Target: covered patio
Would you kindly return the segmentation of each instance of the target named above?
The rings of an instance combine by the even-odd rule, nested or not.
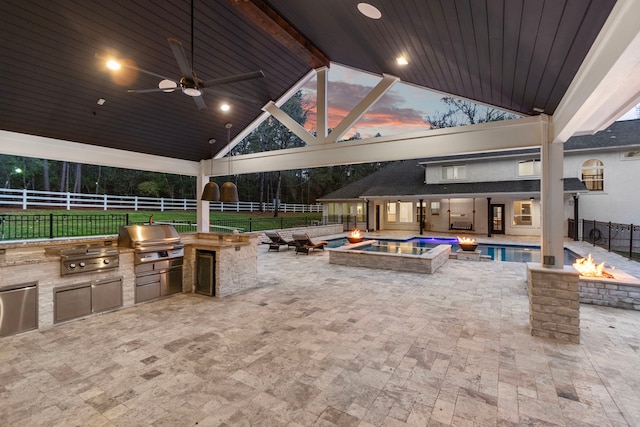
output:
[[[0,342],[0,425],[174,426],[183,425],[359,426],[524,425],[569,426],[631,426],[640,424],[640,357],[638,353],[640,312],[582,305],[582,343],[569,345],[530,336],[527,319],[528,303],[523,264],[506,262],[474,263],[452,260],[432,275],[395,272],[328,265],[328,254],[320,252],[307,257],[271,252],[264,246],[259,252],[259,289],[220,300],[194,295],[184,295],[39,331],[3,338]]]

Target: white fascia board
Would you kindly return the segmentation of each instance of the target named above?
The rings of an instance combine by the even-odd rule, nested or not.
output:
[[[236,156],[230,157],[231,169],[234,174],[241,174],[309,168],[338,165],[411,159],[427,157],[539,147],[546,127],[546,116],[536,116],[505,121],[485,123],[461,127],[430,130],[408,134],[380,137],[329,144],[301,147]],[[227,170],[218,164],[216,175],[225,175]]]
[[[0,152],[5,154],[46,159],[96,165],[174,174],[188,176],[198,176],[200,166],[199,162],[188,161],[116,149],[112,149],[93,145],[71,142],[63,140],[0,130]]]
[[[230,151],[240,142],[258,127],[263,122],[271,115],[265,111],[256,118],[256,119],[243,129],[221,150],[213,158],[218,159],[223,157]],[[316,70],[312,69],[277,100],[275,102],[276,107],[280,107],[305,84],[316,75]]]
[[[553,128],[551,136],[552,141],[566,142],[572,135],[591,134],[604,129],[640,102],[640,26],[637,21],[640,16],[640,0],[618,0],[567,91],[553,115]]]

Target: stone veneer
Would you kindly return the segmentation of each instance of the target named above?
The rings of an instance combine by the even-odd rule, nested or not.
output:
[[[555,339],[576,344],[580,342],[580,306],[578,288],[578,273],[572,266],[566,266],[562,269],[544,268],[538,263],[527,263],[529,304],[529,314],[531,335],[539,337]]]
[[[614,273],[615,278],[611,279],[607,278],[583,277],[579,277],[579,288],[580,302],[582,303],[626,309],[640,311],[640,280],[625,273],[616,270]]]
[[[440,245],[421,255],[402,254],[385,252],[378,252],[358,250],[358,247],[370,244],[376,241],[369,240],[359,243],[336,248],[329,248],[329,263],[334,264],[356,267],[376,268],[381,269],[431,274],[448,261],[451,251],[451,245]]]

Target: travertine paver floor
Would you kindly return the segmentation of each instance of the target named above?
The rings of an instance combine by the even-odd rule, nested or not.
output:
[[[293,426],[437,426],[444,425],[467,426],[640,426],[640,312],[582,305],[582,345],[562,344],[529,336],[525,265],[513,263],[479,263],[451,260],[432,276],[328,265],[328,253],[295,256],[294,251],[266,252],[266,246],[259,249],[259,288],[233,297],[216,299],[195,295],[181,295],[109,314],[0,339],[0,426],[210,426],[214,425]]]

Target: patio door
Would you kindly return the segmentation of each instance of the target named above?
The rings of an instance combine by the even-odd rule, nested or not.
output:
[[[505,225],[505,204],[492,204],[491,207],[492,218],[491,225],[491,234],[505,234],[504,223]]]

